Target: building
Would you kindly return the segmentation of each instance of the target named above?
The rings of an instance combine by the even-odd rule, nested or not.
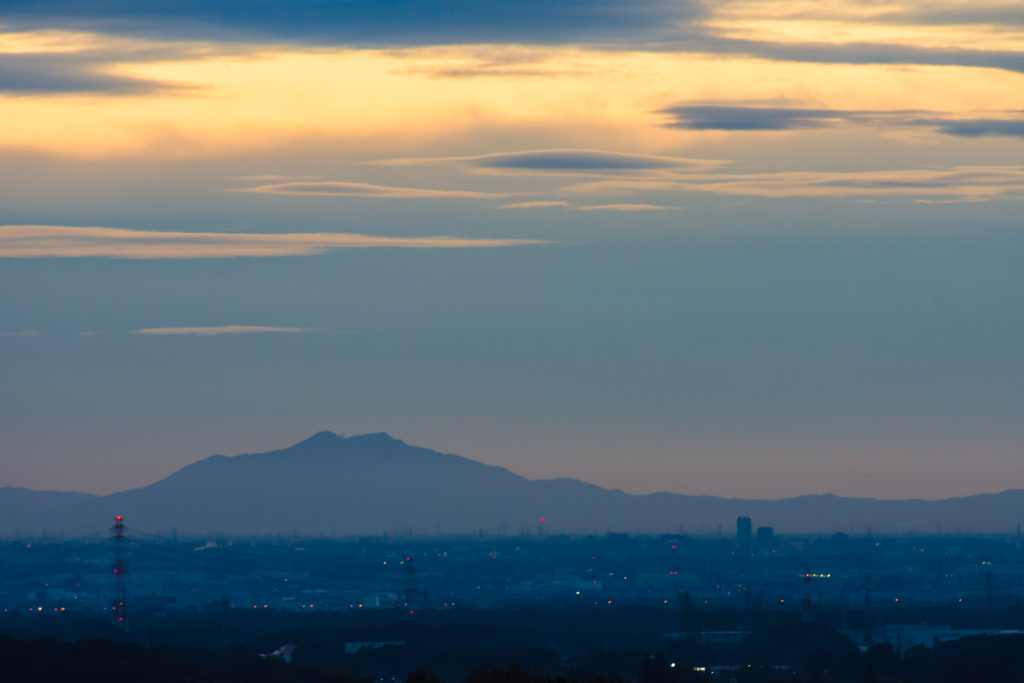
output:
[[[752,547],[752,518],[745,516],[741,516],[737,518],[737,547],[740,554],[750,555]]]

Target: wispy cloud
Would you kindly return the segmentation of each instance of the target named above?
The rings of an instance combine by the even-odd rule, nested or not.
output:
[[[626,179],[576,184],[562,189],[563,193],[578,195],[603,195],[630,194],[643,191],[702,192],[726,195],[739,195],[780,198],[794,197],[897,197],[970,201],[1024,194],[1024,166],[966,166],[947,169],[921,169],[862,172],[794,172],[747,174],[681,174],[674,180],[634,180]]]
[[[610,211],[629,212],[652,211],[671,210],[679,207],[674,207],[657,205],[620,203],[621,204],[613,204],[575,207],[575,211]]]
[[[19,258],[64,257],[101,257],[135,259],[177,259],[290,256],[311,255],[346,248],[464,248],[503,247],[545,243],[537,240],[495,239],[477,239],[443,236],[421,237],[385,237],[345,233],[237,234],[215,233],[159,232],[109,228],[53,226],[0,226],[0,257]]]
[[[438,190],[382,186],[370,184],[336,181],[324,181],[320,182],[292,182],[261,185],[249,188],[236,188],[229,191],[288,196],[311,196],[332,197],[336,196],[403,199],[416,198],[461,198],[478,199],[507,198],[521,193],[496,193],[456,190]]]
[[[568,207],[573,205],[571,203],[562,201],[537,201],[533,202],[524,202],[500,205],[496,208],[503,209],[527,209],[534,208],[557,207]]]
[[[135,334],[166,336],[170,335],[187,335],[210,336],[229,334],[270,333],[306,333],[316,331],[312,328],[278,327],[232,325],[234,326],[202,327],[179,327],[147,328],[134,331]]]
[[[36,336],[41,335],[41,332],[31,329],[19,331],[0,333],[0,336],[9,337],[19,337]]]

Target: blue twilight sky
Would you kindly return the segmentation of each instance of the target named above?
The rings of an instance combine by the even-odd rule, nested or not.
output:
[[[148,483],[204,456],[271,450],[327,428],[346,435],[381,430],[409,442],[497,464],[529,477],[570,476],[636,493],[657,491],[774,498],[809,493],[936,498],[1024,487],[1024,10],[1019,2],[939,0],[645,0],[239,1],[12,0],[0,11],[0,485],[106,493]]]

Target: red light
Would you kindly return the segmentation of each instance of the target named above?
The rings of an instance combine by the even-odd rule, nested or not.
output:
[[[540,518],[539,521],[542,522],[544,521],[544,518]]]

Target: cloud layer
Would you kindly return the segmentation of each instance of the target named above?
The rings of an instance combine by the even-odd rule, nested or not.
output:
[[[81,257],[98,257],[140,259],[176,259],[289,256],[310,255],[346,248],[468,248],[513,246],[543,243],[535,240],[471,239],[443,236],[404,238],[338,233],[246,234],[159,232],[108,228],[29,225],[25,226],[0,226],[0,258]]]
[[[185,33],[248,40],[281,40],[372,45],[498,42],[529,42],[634,40],[655,35],[669,35],[667,30],[698,15],[701,4],[692,0],[639,0],[629,3],[618,0],[417,0],[322,2],[315,0],[182,0],[175,2],[139,2],[132,0],[99,0],[88,2],[69,0],[11,0],[4,3],[0,15],[5,21],[25,26],[70,26],[164,37]]]
[[[1024,73],[1024,54],[1021,50],[1022,12],[1010,3],[984,3],[880,2],[868,11],[858,0],[831,1],[824,10],[813,5],[770,2],[679,0],[417,0],[322,2],[315,0],[183,0],[179,2],[116,0],[9,0],[0,5],[0,30],[90,32],[166,43],[221,43],[243,51],[259,46],[399,48],[450,45],[583,45],[638,48],[651,51],[744,57],[791,63],[958,66],[988,68]],[[136,46],[114,50],[89,49],[62,54],[42,53],[0,54],[0,92],[140,94],[175,86],[119,74],[119,66],[151,61],[151,56]],[[521,65],[496,64],[486,68],[443,68],[435,73],[445,76],[528,76],[537,72]],[[960,27],[965,33],[935,31],[935,27]],[[835,31],[835,22],[845,23],[848,30]],[[757,30],[758,22],[767,22],[768,30]]]

